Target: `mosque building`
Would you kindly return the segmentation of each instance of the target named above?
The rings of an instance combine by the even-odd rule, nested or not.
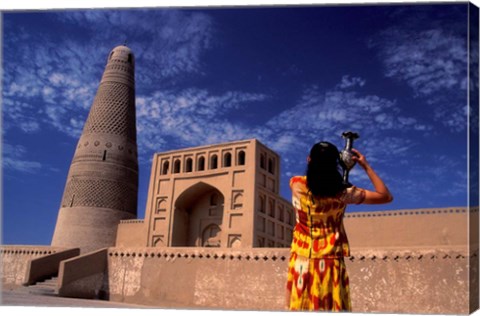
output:
[[[295,218],[291,204],[279,195],[280,184],[279,178],[280,168],[278,155],[255,139],[185,149],[155,154],[152,164],[145,219],[143,224],[138,221],[122,221],[118,227],[117,246],[178,247],[214,247],[237,248],[268,247],[289,247]]]

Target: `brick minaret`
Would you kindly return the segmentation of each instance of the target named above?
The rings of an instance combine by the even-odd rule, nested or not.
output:
[[[117,226],[120,220],[137,218],[138,173],[135,104],[134,55],[127,46],[118,46],[109,53],[107,64],[96,95],[79,141],[70,167],[53,237],[51,246],[64,247],[80,247],[82,253],[115,245]]]

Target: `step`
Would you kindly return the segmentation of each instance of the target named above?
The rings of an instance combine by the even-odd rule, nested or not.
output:
[[[52,278],[44,280],[45,281],[37,282],[36,284],[26,287],[29,293],[33,294],[46,295],[57,295],[58,293],[57,285],[58,279],[57,277],[52,277]]]
[[[29,288],[29,293],[32,294],[43,295],[56,296],[58,293],[59,292],[55,289],[37,288]]]
[[[41,282],[37,283],[34,285],[31,286],[38,286],[53,287],[57,287],[57,280],[53,280],[55,281]]]

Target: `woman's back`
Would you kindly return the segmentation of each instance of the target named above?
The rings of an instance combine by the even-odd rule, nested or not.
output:
[[[297,217],[297,222],[293,233],[292,251],[300,255],[312,258],[319,258],[323,257],[336,258],[350,255],[349,252],[348,242],[343,225],[343,218],[345,210],[347,204],[357,203],[361,203],[364,197],[363,190],[353,187],[347,189],[333,197],[315,197],[308,188],[305,176],[297,176],[290,179],[290,186],[292,190],[292,203],[296,211]]]

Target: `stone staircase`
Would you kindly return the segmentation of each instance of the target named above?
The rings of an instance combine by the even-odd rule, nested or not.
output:
[[[52,277],[52,278],[44,280],[33,285],[23,287],[25,291],[31,294],[42,295],[57,296],[58,294],[58,290],[57,285],[58,277]]]

